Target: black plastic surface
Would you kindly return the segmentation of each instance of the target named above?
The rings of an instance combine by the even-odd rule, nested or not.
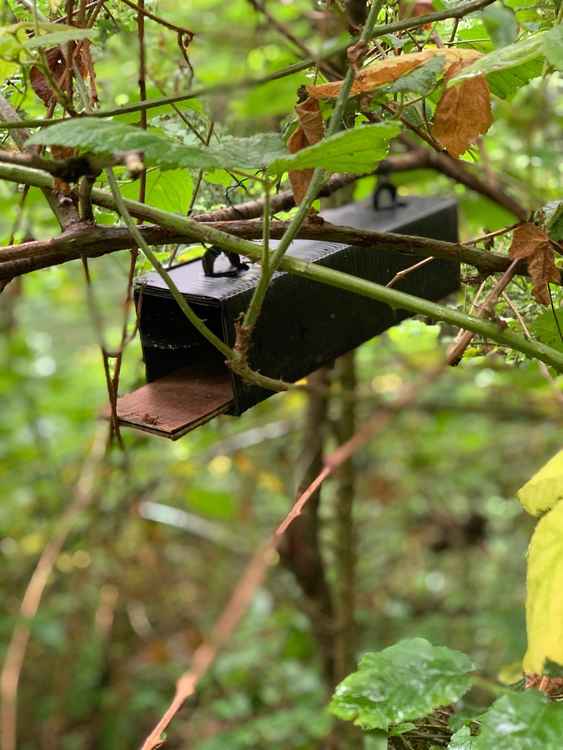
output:
[[[280,271],[273,278],[254,334],[250,360],[252,367],[266,375],[295,381],[380,333],[409,315],[406,311],[392,310],[389,306]],[[148,274],[140,280],[137,294],[142,289],[141,320],[140,328],[148,379],[153,380],[194,362],[208,362],[211,369],[225,368],[222,358],[187,321],[158,275]],[[457,204],[452,198],[402,198],[399,205],[374,211],[371,200],[321,212],[326,220],[339,225],[416,235],[457,241]],[[215,333],[230,345],[235,343],[235,322],[247,306],[259,274],[257,263],[236,277],[205,277],[201,261],[197,260],[172,269],[171,274],[178,288]],[[417,262],[412,256],[394,251],[374,250],[318,241],[296,240],[288,251],[290,255],[382,284],[388,283],[397,272]],[[432,300],[441,299],[459,287],[459,264],[449,261],[435,260],[407,275],[395,288]],[[243,382],[232,374],[234,402],[233,413],[239,414],[272,393]],[[221,261],[228,265],[227,258],[216,260],[218,271]]]

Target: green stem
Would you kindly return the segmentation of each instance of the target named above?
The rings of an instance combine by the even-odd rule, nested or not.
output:
[[[262,257],[261,264],[261,274],[250,303],[245,314],[242,328],[250,333],[256,324],[271,277],[270,264],[270,254],[269,241],[271,217],[271,183],[267,180],[264,184],[263,235]]]
[[[347,50],[350,45],[356,43],[358,39],[330,47],[319,55],[299,62],[261,78],[222,83],[218,85],[193,90],[186,94],[147,100],[109,110],[101,110],[90,115],[96,117],[112,117],[142,111],[199,97],[223,94],[232,94],[233,90],[251,88],[295,74],[334,56],[341,54]],[[492,4],[496,0],[475,0],[471,2],[463,3],[456,7],[423,16],[407,18],[393,23],[375,27],[370,34],[368,40],[374,39],[389,34],[416,28],[439,21],[462,17]],[[55,119],[27,120],[0,123],[0,128],[9,129],[27,127],[39,127],[61,122],[60,118]]]
[[[169,274],[145,241],[136,224],[131,217],[120,191],[118,183],[111,167],[106,169],[107,178],[118,210],[129,231],[142,251],[169,289],[173,297],[184,314],[201,335],[205,337],[210,343],[229,359],[235,358],[235,352],[211,331],[208,327],[196,314],[187,302]]]
[[[324,170],[316,167],[304,197],[281,240],[274,254],[271,265],[271,273],[275,272],[291,243],[295,238],[320,190],[324,180]],[[341,127],[343,116],[355,76],[354,66],[349,65],[333,110],[327,129],[327,137],[335,134]],[[378,0],[372,3],[369,14],[357,44],[365,44],[369,40],[382,3]]]
[[[553,366],[558,372],[563,372],[563,353],[538,342],[530,341],[519,335],[505,330],[493,322],[482,320],[439,304],[325,267],[287,256],[282,259],[280,267],[288,272],[358,294],[413,313],[424,315],[434,320],[447,322],[480,335]],[[262,247],[251,241],[236,237],[180,215],[168,212],[131,200],[122,200],[128,212],[142,211],[145,218],[165,229],[180,233],[191,239],[210,243],[243,255],[255,261],[261,261]],[[52,179],[49,175],[24,167],[13,165],[0,165],[0,178],[40,187],[52,187]],[[116,204],[105,191],[95,190],[92,195],[96,202],[116,211]]]
[[[256,288],[252,297],[249,308],[250,314],[246,316],[245,323],[249,317],[254,325],[258,317],[272,276],[279,267],[281,261],[308,215],[314,201],[317,197],[325,179],[325,171],[317,166],[314,171],[306,192],[304,196],[280,241],[267,270],[263,268],[259,284]],[[353,65],[349,65],[336,102],[327,130],[327,136],[331,136],[340,129],[346,105],[355,76]],[[359,43],[366,43],[376,21],[382,2],[378,0],[371,5],[369,14],[360,37]]]

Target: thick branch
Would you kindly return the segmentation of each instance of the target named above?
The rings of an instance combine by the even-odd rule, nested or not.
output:
[[[128,167],[131,173],[136,174],[142,169],[142,163],[138,152],[118,152],[109,157],[95,156],[73,156],[66,159],[57,160],[46,158],[36,153],[0,150],[0,163],[28,167],[41,170],[57,178],[70,183],[77,182],[81,176],[97,176],[104,167],[122,164]]]
[[[548,346],[526,340],[521,336],[503,329],[494,323],[480,320],[453,309],[331,269],[315,264],[304,262],[292,257],[284,257],[280,265],[282,269],[313,281],[327,284],[417,314],[424,315],[434,320],[443,321],[471,331],[551,365],[563,372],[563,354]],[[192,237],[202,242],[207,242],[258,261],[262,255],[260,246],[246,240],[218,230],[211,226],[128,199],[125,203],[129,213],[143,211],[147,219],[166,229]],[[0,165],[0,178],[10,173],[13,182],[36,180],[43,186],[46,179],[50,185],[51,178],[43,173],[25,168],[8,165]],[[26,173],[23,181],[16,174]],[[105,196],[103,191],[95,191]]]
[[[83,257],[98,257],[115,251],[136,247],[135,241],[125,227],[105,227],[81,224],[53,239],[40,241],[31,241],[0,249],[0,281]],[[306,223],[298,233],[298,238],[355,245],[374,251],[398,251],[417,257],[434,257],[466,263],[486,274],[505,271],[512,262],[508,256],[477,250],[472,246],[420,237],[344,227],[325,223]],[[260,240],[262,228],[260,221],[248,221],[208,223],[203,226],[249,240]],[[194,235],[186,232],[174,232],[154,226],[142,226],[139,230],[148,245],[158,245],[190,242]],[[287,225],[283,222],[272,222],[270,236],[274,239],[281,237]],[[527,275],[526,265],[522,262],[518,267],[518,274]]]

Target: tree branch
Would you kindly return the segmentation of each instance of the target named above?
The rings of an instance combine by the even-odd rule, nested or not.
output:
[[[559,371],[563,371],[563,353],[538,342],[532,342],[517,334],[504,330],[496,324],[478,319],[447,307],[334,270],[315,264],[304,262],[292,257],[284,257],[279,265],[282,269],[313,281],[317,281],[397,307],[469,330],[491,339],[501,345],[512,348],[555,367]],[[207,242],[258,261],[261,257],[261,247],[249,241],[218,230],[206,224],[133,201],[123,201],[129,213],[142,211],[148,220],[168,230],[181,233],[203,242]],[[9,165],[0,165],[0,178],[10,174],[12,181],[30,183],[31,179],[40,182],[40,187],[51,184],[51,177],[35,170]],[[111,197],[101,191],[93,191],[97,196],[101,194],[111,202]],[[24,176],[23,180],[18,175]]]
[[[0,280],[4,280],[83,257],[97,257],[117,251],[136,247],[136,242],[126,227],[105,227],[81,223],[53,239],[27,242],[0,248]],[[469,264],[485,274],[504,272],[512,262],[508,256],[478,250],[466,245],[414,236],[357,229],[324,223],[305,223],[298,232],[298,238],[360,246],[372,251],[395,251],[422,258],[434,257]],[[140,234],[149,246],[186,243],[194,239],[192,233],[171,231],[157,226],[139,226]],[[216,222],[202,225],[247,240],[257,240],[262,238],[262,224],[253,220],[234,222]],[[270,225],[270,237],[276,239],[282,236],[288,224],[275,221]],[[528,275],[526,263],[518,263],[517,274]]]

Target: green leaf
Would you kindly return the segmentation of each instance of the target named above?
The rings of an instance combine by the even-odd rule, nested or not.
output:
[[[263,133],[244,138],[236,138],[229,136],[224,136],[219,145],[209,148],[219,159],[225,167],[236,167],[246,169],[265,168],[272,162],[287,155],[287,149],[280,136],[275,133]]]
[[[193,190],[193,181],[190,173],[186,169],[170,170],[163,172],[159,170],[154,169],[147,171],[146,188],[146,202],[152,206],[170,212],[185,214],[189,206]],[[122,194],[127,198],[138,200],[139,194],[139,181],[137,180],[120,185]]]
[[[497,700],[489,710],[481,716],[482,726],[479,736],[468,746],[458,746],[455,750],[509,750],[560,750],[563,739],[563,705],[551,702],[544,694],[531,690],[507,695]]]
[[[26,49],[46,48],[50,48],[59,46],[67,42],[75,40],[92,39],[95,35],[95,31],[91,29],[74,28],[64,31],[57,31],[53,33],[32,37],[25,41],[23,45]]]
[[[392,122],[363,126],[335,134],[288,157],[277,159],[270,165],[268,172],[280,174],[289,170],[300,170],[309,168],[320,167],[335,172],[361,173],[370,171],[387,155],[389,141],[400,132],[400,124]]]
[[[538,515],[554,507],[559,500],[563,499],[563,450],[561,450],[546,464],[525,484],[520,489],[516,495],[526,511],[533,515]]]
[[[376,731],[366,736],[365,741],[365,750],[388,750],[388,738],[387,733]]]
[[[535,335],[541,342],[558,350],[563,352],[563,341],[562,337],[563,327],[563,309],[556,310],[548,309],[534,320],[532,324],[532,330]]]
[[[336,689],[330,705],[330,711],[340,719],[352,721],[365,730],[382,729],[386,731],[393,725],[423,717],[429,714],[436,708],[456,701],[472,686],[469,674],[475,667],[468,657],[461,653],[442,647],[433,647],[426,639],[417,638],[400,642],[380,652],[367,654],[361,659],[358,670],[347,677]]]
[[[492,93],[502,99],[511,99],[518,90],[532,79],[541,75],[544,63],[540,56],[520,65],[502,70],[495,71],[487,75],[487,80]]]
[[[482,19],[487,31],[497,48],[506,46],[512,44],[516,41],[518,32],[518,24],[514,12],[502,4],[494,4],[484,9],[482,13]]]
[[[544,32],[533,35],[526,39],[504,47],[484,56],[465,68],[450,80],[448,86],[455,85],[461,81],[481,75],[488,75],[496,71],[503,70],[519,66],[543,54],[543,42]]]
[[[551,65],[558,70],[563,70],[563,25],[558,25],[545,33],[543,37],[543,52],[546,58]]]
[[[158,166],[162,169],[175,169],[181,167],[194,169],[239,168],[261,168],[271,161],[287,153],[280,137],[274,133],[258,134],[248,138],[226,138],[216,146],[210,147],[181,144],[152,130],[144,130],[118,121],[93,118],[73,118],[38,132],[26,142],[31,145],[59,145],[77,148],[84,152],[96,154],[106,154],[134,150],[143,151],[146,166]]]
[[[387,88],[387,91],[394,93],[413,92],[420,95],[427,95],[434,89],[443,71],[445,59],[442,55],[435,55],[429,60],[409,73],[399,78]]]
[[[473,743],[474,739],[471,735],[469,727],[464,726],[453,735],[449,744],[447,750],[473,750]]]
[[[544,206],[543,208],[545,215],[549,235],[551,239],[557,242],[563,240],[563,201],[553,201]]]
[[[563,666],[563,598],[561,594],[563,587],[563,503],[559,502],[537,523],[528,552],[527,590],[526,611],[528,646],[523,665],[525,672],[543,674],[545,659]],[[560,467],[558,478],[554,480],[559,486],[559,496],[563,497],[563,450],[558,454]]]

